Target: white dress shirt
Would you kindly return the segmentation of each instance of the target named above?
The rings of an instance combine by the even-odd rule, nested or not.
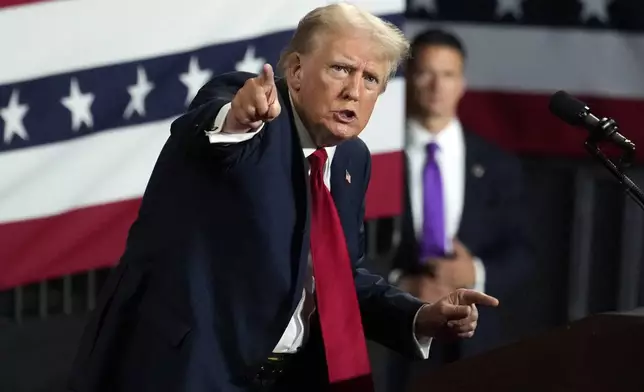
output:
[[[295,353],[306,342],[309,332],[309,319],[315,309],[314,294],[315,284],[313,274],[311,256],[309,252],[308,270],[302,296],[288,325],[273,351],[277,353]],[[230,102],[222,107],[215,119],[213,130],[206,133],[210,143],[235,143],[249,140],[262,130],[263,124],[255,130],[244,133],[229,134],[221,132],[227,114],[230,109]],[[294,110],[296,129],[302,145],[304,156],[308,158],[317,148],[309,135],[297,113]],[[412,328],[412,333],[418,349],[418,353],[426,360],[429,356],[429,352],[432,338],[422,337],[417,337]],[[328,157],[323,169],[324,183],[330,191],[331,165],[336,147],[325,147]]]
[[[423,173],[427,157],[427,145],[431,142],[435,142],[438,146],[435,155],[441,174],[443,193],[445,228],[446,236],[445,240],[446,248],[449,253],[452,249],[452,240],[457,234],[460,225],[465,196],[466,166],[466,148],[462,126],[459,120],[454,118],[446,128],[435,134],[430,133],[422,124],[410,118],[407,124],[407,139],[405,151],[409,162],[409,186],[411,207],[415,232],[418,239],[422,241],[423,229]],[[475,285],[473,289],[483,292],[485,288],[485,267],[481,260],[475,256],[474,260],[475,272]]]

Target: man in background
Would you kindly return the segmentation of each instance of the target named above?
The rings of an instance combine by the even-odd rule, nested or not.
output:
[[[522,186],[521,165],[517,158],[492,145],[464,127],[457,116],[458,105],[466,90],[465,69],[466,51],[458,36],[442,30],[428,30],[416,36],[412,43],[407,72],[406,194],[401,243],[395,256],[389,281],[430,303],[456,288],[472,288],[503,299],[520,287],[528,271],[528,260],[521,202]],[[499,316],[481,309],[481,316],[485,321],[474,338],[466,342],[435,344],[429,363],[434,367],[494,348],[504,342]],[[397,391],[406,378],[407,372],[405,363],[393,360],[389,381]]]

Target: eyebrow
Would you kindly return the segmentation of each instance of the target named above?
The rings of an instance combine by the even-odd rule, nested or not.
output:
[[[353,71],[357,70],[357,66],[356,65],[351,63],[351,61],[347,59],[342,59],[344,60],[339,60],[334,63],[344,66],[353,70]],[[364,71],[365,74],[373,78],[379,83],[381,82],[383,78],[378,76],[376,73],[369,70],[365,68]]]

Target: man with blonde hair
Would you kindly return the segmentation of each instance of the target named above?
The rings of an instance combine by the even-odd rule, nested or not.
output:
[[[266,63],[260,75],[233,72],[215,77],[202,88],[184,115],[176,120],[149,182],[138,217],[129,234],[126,252],[102,294],[100,303],[85,332],[70,382],[71,391],[137,392],[142,391],[311,391],[344,388],[353,391],[373,390],[365,336],[411,357],[427,359],[431,338],[471,337],[479,317],[475,304],[496,306],[498,300],[472,290],[459,290],[430,305],[388,285],[383,279],[358,268],[364,254],[364,199],[370,175],[370,153],[358,136],[366,125],[377,100],[409,47],[399,29],[354,6],[336,4],[313,10],[303,18],[279,63],[285,78],[275,80],[272,67]],[[350,171],[352,182],[344,180]]]

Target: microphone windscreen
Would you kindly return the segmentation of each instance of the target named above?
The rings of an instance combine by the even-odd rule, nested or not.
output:
[[[564,121],[569,124],[575,126],[581,125],[583,122],[583,113],[584,115],[588,107],[584,103],[564,91],[559,91],[552,95],[549,104],[549,108],[550,112]]]

